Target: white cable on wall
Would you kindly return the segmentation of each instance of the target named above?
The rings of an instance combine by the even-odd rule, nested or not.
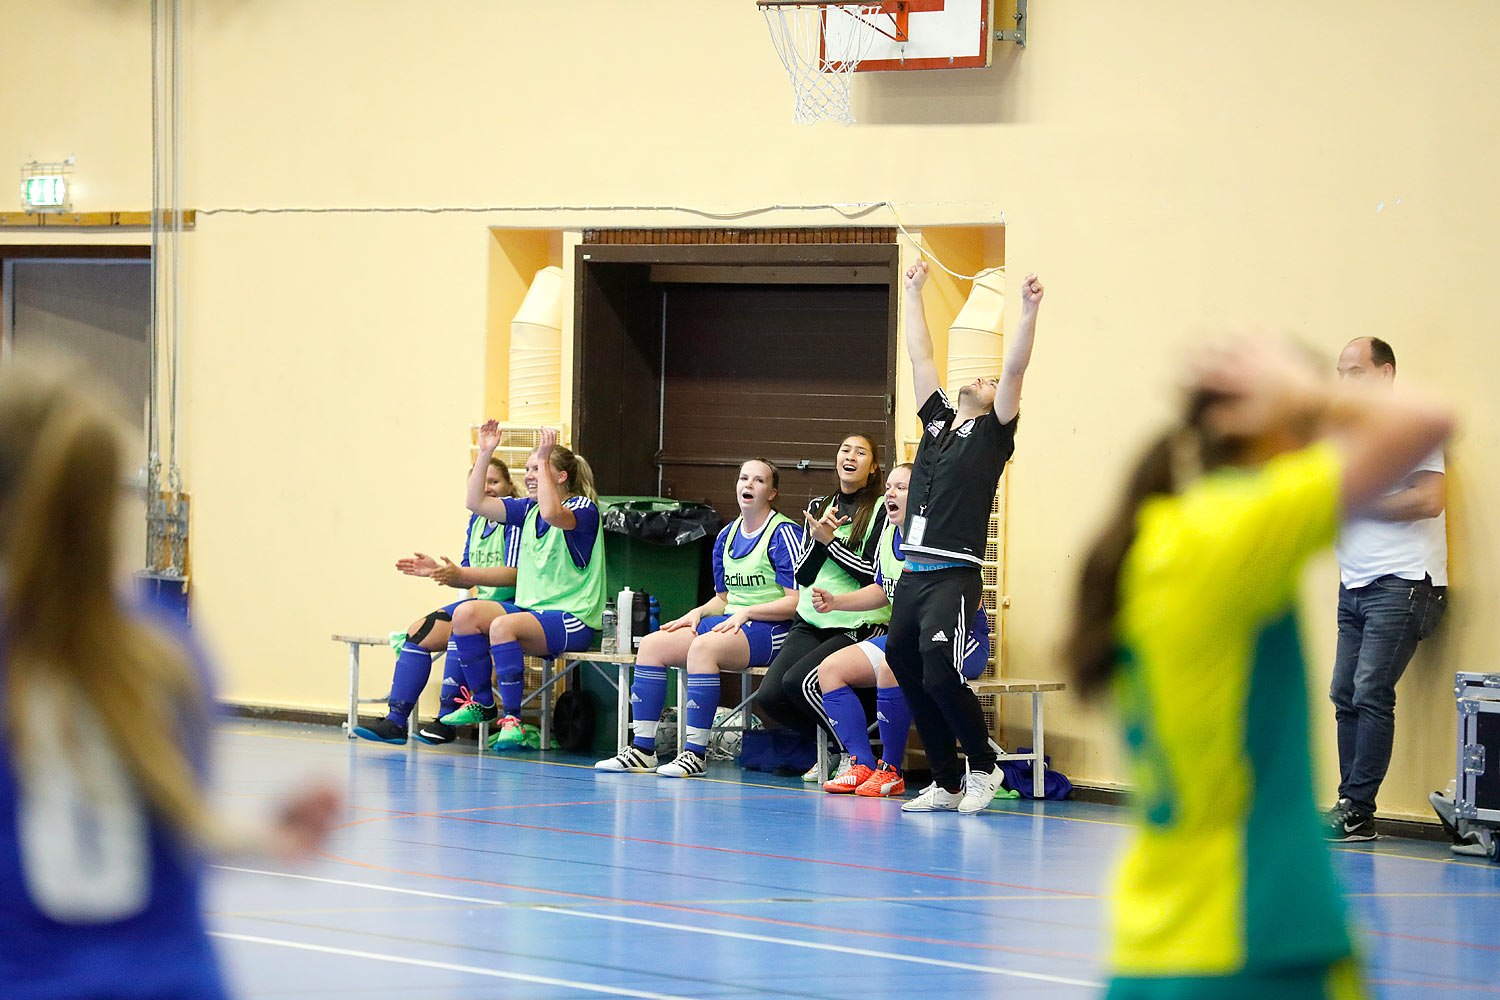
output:
[[[774,212],[800,212],[833,211],[850,220],[861,219],[882,209],[889,210],[899,232],[932,263],[955,278],[971,281],[996,271],[1004,272],[1002,267],[984,269],[974,275],[963,274],[948,267],[909,232],[897,213],[894,201],[808,204],[779,204],[737,209],[720,210],[678,205],[562,205],[540,206],[392,206],[378,207],[339,206],[319,207],[223,207],[198,210],[198,215],[357,214],[442,214],[557,213],[566,212],[595,214],[620,212],[688,214],[718,221],[732,221]],[[930,202],[929,205],[982,207],[991,212],[993,207],[967,202]],[[997,224],[1006,225],[1002,211]]]

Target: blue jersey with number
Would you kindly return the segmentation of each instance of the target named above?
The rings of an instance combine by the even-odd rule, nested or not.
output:
[[[76,732],[48,721],[56,742],[31,740],[26,749],[33,762],[22,775],[9,732],[0,737],[0,969],[0,994],[8,1000],[37,1000],[172,997],[187,1000],[220,1000],[225,996],[217,964],[205,930],[200,905],[201,859],[184,850],[151,814],[94,719],[75,715]],[[190,755],[200,764],[208,728],[205,713],[185,710],[179,730]],[[82,780],[72,753],[81,755],[95,784]],[[171,725],[174,720],[138,720],[141,725]],[[6,667],[0,650],[0,681]]]

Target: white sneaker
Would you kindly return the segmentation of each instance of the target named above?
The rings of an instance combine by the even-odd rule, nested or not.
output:
[[[953,811],[958,809],[963,796],[961,792],[950,792],[934,783],[926,787],[914,798],[903,803],[901,808],[903,812],[922,812]]]
[[[963,796],[957,807],[961,814],[973,814],[983,810],[988,806],[1004,783],[1003,773],[997,764],[991,772],[969,772],[965,779]]]
[[[841,754],[833,773],[828,780],[833,780],[845,774],[852,766],[852,757],[848,754]],[[802,782],[813,783],[819,782],[819,772],[818,765],[816,762],[802,777]]]
[[[656,769],[658,760],[656,754],[631,744],[622,748],[616,756],[595,763],[595,770],[614,772],[647,773]]]
[[[684,750],[671,762],[656,768],[656,773],[662,777],[682,778],[703,775],[706,771],[706,760],[691,750]]]

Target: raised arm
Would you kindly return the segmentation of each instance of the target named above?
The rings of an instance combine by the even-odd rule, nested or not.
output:
[[[1202,351],[1196,361],[1196,386],[1227,398],[1213,407],[1215,425],[1226,435],[1260,436],[1279,424],[1291,428],[1319,424],[1341,451],[1344,459],[1340,496],[1344,516],[1369,516],[1390,487],[1404,478],[1451,434],[1455,421],[1450,408],[1423,392],[1408,389],[1383,393],[1349,382],[1332,383],[1318,377],[1303,354],[1282,340],[1244,338]]]
[[[905,278],[907,346],[912,365],[915,394],[918,406],[925,402],[941,385],[933,355],[933,346],[924,311],[922,292],[928,277],[929,269],[925,261],[919,261],[906,271]]]
[[[557,443],[558,433],[554,428],[542,427],[539,431],[539,442],[536,455],[540,467],[538,471],[536,496],[539,516],[548,524],[569,532],[577,527],[577,520],[572,510],[566,507],[555,478],[556,472],[550,462],[552,452]]]
[[[1003,368],[997,385],[994,406],[996,416],[1002,424],[1011,422],[1017,415],[1024,376],[1031,359],[1038,309],[1044,293],[1044,287],[1035,274],[1029,274],[1022,283],[1022,309],[1020,319],[1006,346]]]
[[[466,508],[492,521],[504,523],[506,519],[506,509],[502,499],[487,497],[485,493],[485,482],[489,464],[500,439],[498,422],[492,419],[481,425],[478,435],[478,453],[467,483],[466,498]]]

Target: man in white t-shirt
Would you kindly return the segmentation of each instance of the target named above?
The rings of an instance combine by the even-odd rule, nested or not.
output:
[[[1335,550],[1340,570],[1337,655],[1329,694],[1335,706],[1340,770],[1339,802],[1326,815],[1325,836],[1332,841],[1359,841],[1375,839],[1375,799],[1391,760],[1394,730],[1395,687],[1421,640],[1431,633],[1442,616],[1446,601],[1447,573],[1444,461],[1440,449],[1429,456],[1371,512],[1344,523]],[[1339,378],[1367,382],[1374,390],[1389,390],[1395,377],[1395,357],[1389,345],[1379,338],[1363,337],[1351,341],[1339,355]]]

